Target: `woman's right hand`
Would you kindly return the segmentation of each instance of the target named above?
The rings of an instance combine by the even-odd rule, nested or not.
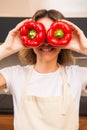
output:
[[[21,50],[21,49],[25,48],[25,47],[22,42],[20,35],[20,30],[21,26],[25,23],[23,22],[30,21],[28,18],[27,20],[25,20],[17,24],[16,27],[9,32],[7,37],[4,43],[5,46],[7,46],[7,48],[12,50],[16,52]]]
[[[1,45],[0,46],[0,60],[4,58],[17,52],[21,50],[21,49],[25,49],[27,48],[23,45],[20,35],[20,29],[22,25],[26,22],[31,20],[32,19],[28,19],[24,20],[16,25],[16,27],[11,30],[8,34],[6,38],[4,43]]]

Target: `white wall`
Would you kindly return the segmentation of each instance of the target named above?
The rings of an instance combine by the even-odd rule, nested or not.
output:
[[[0,16],[4,16],[17,17],[27,17],[32,16],[35,11],[39,9],[45,8],[46,9],[56,9],[62,12],[65,16],[74,17],[87,17],[87,0],[0,0]]]

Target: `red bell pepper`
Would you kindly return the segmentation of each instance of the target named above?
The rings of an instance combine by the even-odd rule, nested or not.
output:
[[[53,22],[51,26],[50,25],[50,29],[47,31],[47,39],[50,44],[54,46],[60,46],[67,45],[70,41],[72,37],[72,32],[70,26],[71,25],[69,25],[65,22],[60,20],[58,21]]]
[[[44,43],[46,35],[46,33],[44,25],[42,23],[31,21],[27,21],[29,22],[25,22],[23,26],[22,26],[20,30],[21,40],[22,40],[24,45],[27,47],[37,47]]]

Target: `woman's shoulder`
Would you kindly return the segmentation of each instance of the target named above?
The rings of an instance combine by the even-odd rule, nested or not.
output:
[[[70,66],[65,66],[65,70],[67,74],[71,74],[72,75],[78,73],[78,72],[81,67],[78,65],[68,65]]]
[[[69,65],[65,66],[65,69],[68,70],[75,70],[79,68],[81,66],[77,65]]]
[[[68,65],[70,66],[65,66],[65,70],[68,71],[82,71],[86,70],[87,72],[87,67],[78,65]]]
[[[1,69],[0,72],[10,72],[8,73],[12,72],[10,73],[16,72],[14,73],[27,72],[28,71],[31,65],[23,65],[25,66],[21,65],[17,65],[13,66],[9,66]]]
[[[70,74],[75,76],[75,74],[78,75],[76,74],[80,75],[84,75],[87,74],[87,67],[83,67],[78,65],[71,65],[69,66],[65,66],[65,70],[68,75]]]

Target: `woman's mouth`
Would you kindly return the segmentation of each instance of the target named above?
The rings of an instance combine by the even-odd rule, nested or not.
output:
[[[56,50],[56,48],[50,45],[43,45],[39,47],[39,50],[43,52],[50,52]]]
[[[56,48],[51,47],[49,48],[45,47],[47,48],[43,47],[39,49],[41,50],[40,51],[46,52],[50,52],[54,50]]]

